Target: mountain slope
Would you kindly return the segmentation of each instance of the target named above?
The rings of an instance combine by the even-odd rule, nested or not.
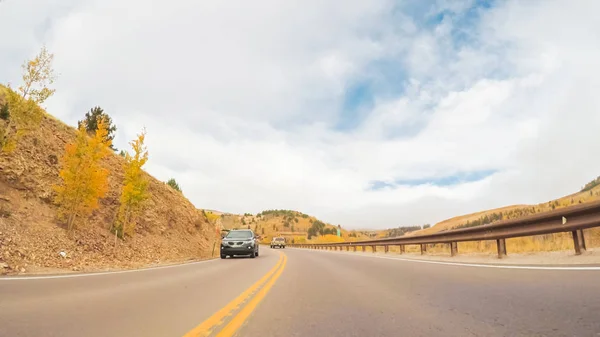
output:
[[[123,240],[114,238],[114,234],[109,231],[114,221],[119,205],[120,190],[124,176],[123,167],[124,159],[114,153],[101,163],[110,170],[109,181],[109,192],[100,202],[100,206],[84,224],[69,238],[62,224],[56,220],[56,207],[53,202],[54,196],[53,186],[59,182],[60,159],[63,154],[65,145],[75,138],[75,129],[66,125],[46,113],[38,128],[26,134],[19,142],[15,150],[9,153],[0,152],[0,273],[7,272],[42,271],[48,268],[83,270],[138,267],[152,264],[210,257],[216,236],[214,227],[209,223],[203,213],[199,211],[181,194],[162,182],[148,175],[150,197],[140,218],[133,237]],[[66,253],[66,257],[61,257],[60,252]]]

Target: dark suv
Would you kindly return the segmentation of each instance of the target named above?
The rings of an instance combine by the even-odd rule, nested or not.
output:
[[[252,258],[259,256],[259,244],[252,230],[246,229],[242,229],[238,230],[230,230],[228,234],[222,238],[220,250],[220,255],[221,259],[225,259],[227,256],[242,255],[248,255]]]

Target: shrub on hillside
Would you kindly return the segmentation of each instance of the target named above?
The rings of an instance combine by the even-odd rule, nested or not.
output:
[[[421,228],[421,226],[416,225],[414,226],[407,226],[390,229],[386,231],[385,237],[395,237],[402,236],[406,233],[418,230],[422,229]]]
[[[0,106],[0,119],[7,121],[8,120],[10,116],[9,109],[9,104],[7,103],[5,103]]]
[[[586,184],[583,188],[582,186],[581,192],[589,191],[591,190],[595,187],[599,185],[600,185],[600,176]]]
[[[172,178],[167,181],[167,185],[168,185],[172,188],[179,192],[183,192],[182,191],[179,185],[174,178]]]

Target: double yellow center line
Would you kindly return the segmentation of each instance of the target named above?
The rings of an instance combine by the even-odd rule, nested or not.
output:
[[[184,337],[201,337],[208,336],[218,327],[223,324],[226,318],[230,316],[243,305],[244,305],[235,316],[232,317],[228,324],[223,327],[216,336],[219,337],[231,337],[242,325],[260,302],[266,295],[283,271],[287,262],[287,257],[284,253],[280,253],[279,259],[276,265],[258,281],[233,300],[202,323],[184,335]]]

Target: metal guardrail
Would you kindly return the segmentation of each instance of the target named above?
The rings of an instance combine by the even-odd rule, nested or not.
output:
[[[350,242],[292,244],[288,245],[294,247],[316,249],[341,249],[345,247],[348,251],[352,246],[354,251],[360,246],[364,252],[366,246],[371,246],[374,253],[377,246],[383,246],[387,253],[390,246],[400,246],[400,252],[404,254],[406,245],[420,245],[422,255],[426,252],[428,244],[448,244],[452,257],[458,253],[457,242],[496,240],[499,259],[507,255],[505,240],[509,238],[566,232],[572,232],[574,247],[576,255],[580,255],[582,251],[586,250],[586,244],[583,229],[600,226],[600,201],[576,205],[520,218],[500,221],[490,224],[423,235],[407,236]]]

